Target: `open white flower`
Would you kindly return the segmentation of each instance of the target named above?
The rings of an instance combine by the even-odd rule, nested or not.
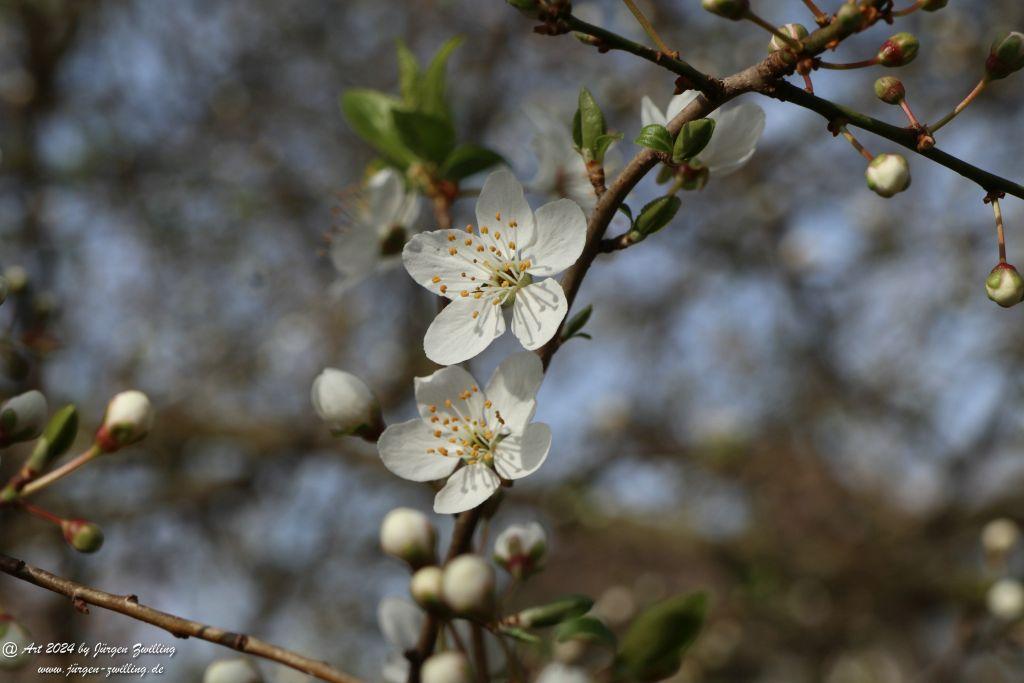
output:
[[[407,189],[400,173],[389,168],[377,172],[366,181],[365,185],[353,194],[342,207],[343,224],[332,240],[330,254],[333,263],[341,275],[341,288],[346,289],[358,283],[378,270],[397,265],[399,254],[420,214],[419,195]]]
[[[697,161],[714,177],[721,177],[738,170],[752,158],[765,126],[765,112],[756,104],[744,102],[734,106],[722,108],[711,113],[708,117],[716,121],[715,131],[710,142],[698,156]],[[666,125],[700,95],[695,91],[689,91],[671,98],[664,114],[647,96],[643,97],[641,105],[641,118],[643,126],[654,124]]]
[[[527,184],[532,191],[556,197],[564,197],[574,201],[587,211],[591,210],[596,203],[596,196],[582,157],[575,149],[568,120],[564,120],[552,111],[538,107],[529,107],[523,110],[536,131],[531,144],[537,159],[537,169],[535,175]],[[606,172],[613,166],[606,157]]]
[[[414,280],[431,291],[452,300],[429,326],[424,339],[425,354],[437,364],[452,365],[475,357],[506,330],[505,312],[511,311],[511,330],[526,349],[537,349],[551,339],[569,308],[561,285],[551,277],[572,265],[580,257],[586,238],[586,220],[580,206],[566,198],[541,206],[534,215],[519,183],[509,171],[498,171],[488,176],[476,205],[477,229],[450,229],[416,234],[406,245],[402,255],[405,267]]]
[[[541,362],[535,354],[523,352],[510,356],[496,369],[485,390],[481,391],[473,377],[458,366],[447,367],[415,382],[415,391],[420,417],[387,427],[377,443],[383,464],[393,473],[405,479],[422,482],[447,478],[447,483],[435,496],[434,511],[441,514],[455,513],[474,508],[490,497],[498,488],[502,480],[515,480],[531,474],[543,464],[551,446],[551,431],[547,424],[531,422],[536,406],[535,396],[543,377]]]
[[[392,649],[388,654],[382,669],[381,676],[388,683],[405,683],[408,677],[409,663],[404,653],[416,647],[420,630],[425,619],[425,613],[409,601],[394,597],[389,597],[382,600],[378,607],[377,615],[379,628]]]

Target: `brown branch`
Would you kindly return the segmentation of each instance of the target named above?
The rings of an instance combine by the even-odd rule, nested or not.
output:
[[[361,683],[360,680],[334,668],[324,662],[313,660],[245,634],[235,633],[176,616],[142,605],[134,595],[116,595],[89,587],[29,565],[23,561],[0,553],[0,571],[40,587],[71,598],[77,609],[87,612],[87,604],[116,612],[160,628],[179,638],[196,637],[244,653],[273,661],[324,681],[335,683]]]

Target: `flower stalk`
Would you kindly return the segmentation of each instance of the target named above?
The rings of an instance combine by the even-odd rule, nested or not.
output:
[[[798,53],[803,52],[803,46],[801,41],[781,31],[775,26],[749,9],[744,13],[743,17],[767,31],[787,45]]]
[[[948,114],[934,124],[927,126],[928,132],[933,134],[956,118],[965,109],[984,91],[990,81],[987,76],[982,78],[971,92]]]
[[[651,22],[643,13],[633,0],[622,0],[633,15],[639,24],[661,53],[669,56],[678,57],[678,53],[669,49],[659,35]]]
[[[77,456],[60,467],[41,477],[27,484],[21,491],[21,496],[28,496],[50,485],[78,469],[97,457],[102,454],[102,450],[98,444],[94,443],[88,450]]]
[[[848,129],[846,125],[844,125],[839,128],[840,133],[844,136],[857,151],[869,161],[874,160],[874,155],[864,147]]]

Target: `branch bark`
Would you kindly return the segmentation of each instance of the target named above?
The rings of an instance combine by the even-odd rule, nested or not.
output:
[[[87,604],[119,613],[160,628],[178,638],[196,637],[247,654],[270,660],[330,683],[363,683],[358,679],[338,670],[323,662],[311,659],[245,634],[232,632],[173,615],[142,605],[134,595],[116,595],[86,586],[29,565],[23,561],[0,553],[0,571],[40,587],[71,598],[76,608],[87,613]]]

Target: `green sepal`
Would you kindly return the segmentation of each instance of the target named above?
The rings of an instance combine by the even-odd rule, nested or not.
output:
[[[676,138],[672,151],[672,161],[678,164],[696,157],[709,143],[715,129],[715,120],[707,118],[688,122],[684,124]]]
[[[634,223],[634,229],[643,239],[665,227],[674,217],[681,206],[681,201],[676,195],[666,195],[653,200],[645,205]]]
[[[635,140],[635,144],[660,152],[667,154],[671,154],[673,150],[673,142],[671,134],[665,127],[659,124],[651,124],[643,127],[639,135]]]
[[[588,305],[571,318],[565,325],[562,335],[562,340],[565,341],[575,336],[579,336],[580,332],[590,319],[593,309],[593,305]]]

